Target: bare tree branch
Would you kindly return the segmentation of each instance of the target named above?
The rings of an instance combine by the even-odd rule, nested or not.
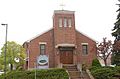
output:
[[[111,49],[112,51],[112,44],[111,40],[106,41],[107,38],[103,38],[103,42],[99,43],[98,42],[97,49],[97,56],[101,58],[103,61],[104,59],[105,66],[107,66],[107,60],[109,56],[112,52]]]

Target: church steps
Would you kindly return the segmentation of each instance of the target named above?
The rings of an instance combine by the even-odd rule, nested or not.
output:
[[[81,73],[77,68],[77,65],[73,65],[69,64],[71,65],[68,64],[67,65],[63,65],[63,69],[64,68],[68,71],[70,78],[71,79],[90,79],[86,72]]]

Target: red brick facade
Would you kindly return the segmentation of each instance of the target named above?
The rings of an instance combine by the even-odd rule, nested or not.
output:
[[[94,41],[90,38],[83,34],[79,32],[75,29],[75,20],[74,11],[58,10],[56,11],[54,11],[53,20],[53,28],[50,30],[28,41],[23,44],[24,48],[26,49],[27,57],[28,57],[26,61],[27,61],[26,66],[27,69],[31,69],[34,68],[34,65],[36,62],[37,57],[39,56],[41,52],[40,51],[40,46],[39,48],[40,43],[45,43],[45,55],[47,55],[49,59],[49,68],[55,67],[59,67],[57,66],[61,64],[59,63],[66,64],[84,64],[91,65],[92,60],[95,58],[96,58],[96,42]],[[82,45],[85,45],[83,44],[87,45],[87,49],[86,50],[88,54],[83,54],[83,50]],[[59,18],[63,19],[62,20],[62,27],[59,26]],[[70,19],[71,27],[68,26],[69,19]],[[67,25],[65,27],[64,24],[64,19],[66,19],[66,21],[65,21]],[[68,56],[70,60],[71,58],[71,61],[67,59]],[[70,54],[69,52],[71,52],[71,56]]]

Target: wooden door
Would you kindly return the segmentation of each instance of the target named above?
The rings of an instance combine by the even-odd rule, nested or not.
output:
[[[65,64],[73,64],[73,52],[71,51],[60,51],[60,63]]]

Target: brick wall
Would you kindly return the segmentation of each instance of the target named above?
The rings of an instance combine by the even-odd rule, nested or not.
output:
[[[77,31],[76,32],[76,40],[77,44],[76,42],[77,46],[76,52],[78,56],[77,58],[79,59],[77,59],[79,63],[83,64],[87,64],[88,66],[91,65],[93,59],[96,58],[96,42],[94,41],[90,38]],[[86,55],[83,54],[82,49],[82,43],[88,43],[88,54]]]
[[[88,64],[89,65],[91,64],[93,59],[96,58],[96,45],[95,41],[94,41],[90,38],[79,32],[75,30],[75,19],[74,12],[72,11],[66,11],[67,13],[68,14],[64,13],[59,13],[59,12],[54,14],[53,19],[53,29],[50,30],[42,34],[31,40],[30,41],[28,45],[28,48],[25,46],[26,49],[29,49],[29,68],[34,68],[34,63],[36,62],[37,56],[39,56],[40,55],[39,42],[46,42],[46,55],[49,55],[49,67],[56,67],[60,62],[59,63],[60,59],[59,61],[60,58],[58,53],[59,51],[54,47],[58,44],[64,44],[62,43],[74,44],[78,47],[76,48],[75,48],[74,52],[77,52],[73,54],[73,59],[74,63]],[[66,26],[68,27],[59,27],[58,24],[58,19],[61,18],[64,20],[64,18],[68,19],[71,18],[72,22],[72,26],[70,27]],[[88,43],[88,55],[83,55],[82,52],[82,47],[81,43]]]
[[[50,56],[49,57],[49,60],[50,64],[49,62],[49,67],[54,67],[54,63],[55,65],[54,60],[54,54],[53,49],[54,51],[53,46],[54,48],[53,39],[53,29],[41,35],[30,41],[29,46],[29,52],[30,50],[29,55],[29,64],[30,68],[34,68],[34,63],[35,63],[37,58],[40,54],[39,42],[46,42],[46,53],[45,51],[46,55]]]
[[[63,43],[67,43],[74,44],[76,43],[76,39],[75,35],[76,37],[75,32],[75,19],[74,14],[68,14],[60,13],[56,13],[55,15],[54,13],[53,22],[54,26],[53,24],[54,29],[54,33],[55,45]],[[58,19],[61,18],[62,18],[63,23],[64,22],[64,18],[68,19],[71,18],[72,22],[72,26],[70,27],[66,26],[68,27],[64,27],[64,25],[62,22],[62,27],[59,27],[58,24]]]

